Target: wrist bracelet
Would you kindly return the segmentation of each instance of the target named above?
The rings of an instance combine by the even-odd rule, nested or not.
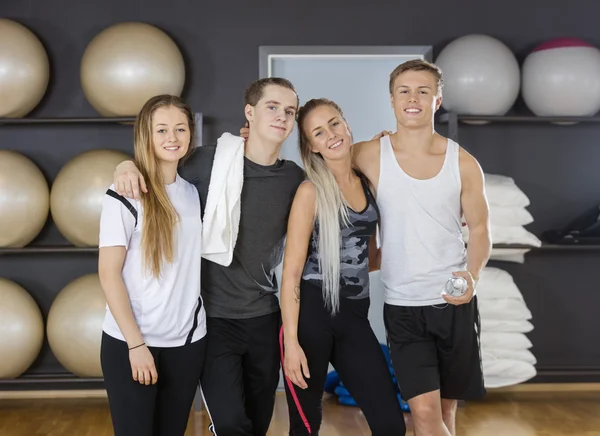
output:
[[[132,347],[128,349],[130,351],[140,347],[146,344],[144,343],[146,342],[142,343],[136,346]]]

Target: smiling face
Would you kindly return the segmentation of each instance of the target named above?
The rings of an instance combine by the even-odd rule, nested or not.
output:
[[[190,146],[191,135],[188,122],[188,118],[184,112],[175,106],[159,107],[154,113],[152,117],[152,139],[154,147],[154,153],[159,161],[168,162],[177,162],[186,155]]]
[[[441,93],[438,92],[438,82],[436,77],[430,71],[425,71],[407,70],[396,77],[391,86],[391,101],[398,124],[405,127],[411,128],[429,126],[433,123],[433,118],[435,113],[440,107],[442,100]]]
[[[327,104],[323,104],[310,111],[303,120],[301,127],[307,141],[306,147],[310,147],[311,153],[319,153],[327,161],[349,158],[351,154],[352,138],[350,130],[341,113],[334,107]]]
[[[282,143],[286,140],[293,130],[297,109],[298,101],[296,93],[292,90],[282,86],[276,85],[266,85],[262,91],[262,94],[256,105],[247,104],[245,110],[250,127],[250,135],[257,138],[261,141],[275,143]]]

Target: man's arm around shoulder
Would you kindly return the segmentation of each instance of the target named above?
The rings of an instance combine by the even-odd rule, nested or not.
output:
[[[370,180],[372,184],[376,185],[377,180],[373,180],[378,178],[379,158],[379,139],[372,139],[372,140],[360,142],[353,145],[352,156],[352,165],[362,173]]]

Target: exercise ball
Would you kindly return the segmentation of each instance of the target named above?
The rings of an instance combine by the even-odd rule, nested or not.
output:
[[[440,53],[435,64],[441,68],[444,80],[443,98],[442,105],[447,111],[467,115],[504,115],[514,104],[518,96],[520,87],[520,68],[515,56],[507,46],[498,40],[487,35],[473,34],[457,38],[445,47]]]
[[[32,241],[42,229],[48,218],[50,197],[48,184],[39,168],[29,159],[23,155],[14,151],[0,150],[0,230],[0,247],[23,247]]]
[[[37,304],[27,291],[17,284],[4,278],[0,278],[0,379],[8,379],[17,377],[27,370],[39,355],[44,339],[44,324],[41,312]]]
[[[47,54],[41,42],[31,31],[21,24],[11,20],[0,18],[0,117],[11,118],[16,118],[25,116],[37,106],[46,92],[49,80],[49,62]]]
[[[526,57],[522,69],[522,94],[526,105],[536,116],[592,116],[600,110],[600,50],[585,41],[573,38],[551,40],[538,46]]]
[[[101,377],[102,373],[100,357],[100,352],[102,333],[102,326],[106,310],[106,300],[97,274],[88,274],[74,280],[61,290],[53,302],[48,315],[47,326],[47,334],[50,347],[57,360],[69,371],[80,377]]]
[[[148,24],[136,22],[128,22],[114,25],[102,31],[88,45],[81,60],[80,75],[83,91],[90,104],[103,116],[136,116],[147,100],[155,95],[168,94],[180,96],[185,82],[185,67],[182,54],[172,39],[161,30]]]
[[[103,199],[107,190],[113,182],[113,175],[117,165],[123,161],[131,159],[127,154],[112,150],[92,150],[79,155],[69,161],[60,171],[52,185],[50,197],[50,209],[53,220],[61,234],[74,245],[80,247],[97,246],[99,242],[99,225]]]

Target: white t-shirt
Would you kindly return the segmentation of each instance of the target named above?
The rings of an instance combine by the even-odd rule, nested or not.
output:
[[[160,278],[155,278],[149,270],[144,271],[144,260],[141,245],[142,227],[144,223],[144,216],[141,202],[132,199],[114,198],[108,194],[104,196],[100,224],[99,247],[125,246],[127,251],[122,272],[123,280],[127,290],[134,317],[146,344],[155,347],[178,347],[190,342],[194,342],[206,336],[206,314],[200,293],[201,287],[201,243],[202,225],[199,195],[195,187],[177,175],[175,182],[166,186],[168,196],[179,216],[179,220],[174,229],[174,258],[172,264],[163,263]],[[106,314],[103,324],[103,331],[114,338],[125,340],[107,304]],[[137,226],[135,217],[123,201],[127,202],[137,210]],[[114,185],[108,189],[114,190]]]

